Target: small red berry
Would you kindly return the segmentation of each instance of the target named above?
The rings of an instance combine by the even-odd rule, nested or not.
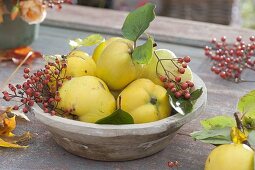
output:
[[[25,68],[24,71],[24,73],[28,74],[30,71],[30,69],[29,68]]]
[[[28,110],[25,106],[23,109],[24,114],[25,113],[29,112],[28,111]]]
[[[19,108],[16,104],[13,108],[13,110],[18,110]]]
[[[250,39],[250,41],[255,41],[255,37],[253,36],[251,36]]]
[[[186,90],[189,86],[188,83],[185,82],[181,84],[181,86],[182,90]]]
[[[184,74],[185,73],[185,69],[183,68],[179,68],[178,71],[179,73]]]
[[[31,99],[28,103],[29,106],[33,106],[34,105],[34,101],[32,100]]]
[[[214,38],[210,41],[213,43],[216,43],[217,39],[216,41],[216,38]]]
[[[179,91],[177,91],[176,93],[175,91],[175,96],[176,98],[180,98],[182,95],[183,94]]]
[[[240,36],[239,36],[235,39],[239,42],[243,41],[242,40],[242,37]]]
[[[223,79],[227,78],[226,72],[222,71],[220,74],[220,75]]]
[[[181,78],[182,77],[179,76],[175,77],[175,81],[178,82],[182,81],[181,80]]]
[[[226,41],[226,36],[222,36],[224,37],[221,37],[221,41],[224,42]]]
[[[162,82],[166,82],[167,78],[166,76],[160,76],[160,81]]]
[[[187,63],[189,63],[191,60],[189,56],[186,56],[182,59]]]
[[[190,93],[187,93],[184,95],[185,99],[190,99],[191,96]]]
[[[185,68],[187,68],[187,63],[182,63],[182,67]]]

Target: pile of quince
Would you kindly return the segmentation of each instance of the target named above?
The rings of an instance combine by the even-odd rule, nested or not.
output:
[[[134,43],[130,40],[118,37],[114,37],[100,43],[95,49],[91,58],[86,52],[74,50],[66,56],[67,67],[65,71],[66,75],[71,76],[72,80],[65,81],[59,91],[61,100],[58,104],[58,109],[65,110],[72,110],[72,114],[78,116],[78,120],[85,122],[95,123],[99,120],[111,115],[115,110],[120,109],[128,113],[132,116],[134,123],[144,123],[156,121],[170,116],[171,112],[171,108],[167,91],[163,86],[163,84],[158,75],[165,75],[164,70],[160,67],[157,68],[158,57],[171,59],[176,57],[173,52],[163,49],[154,50],[157,54],[157,58],[154,54],[148,64],[139,64],[133,61],[131,55],[134,49]],[[172,62],[167,61],[166,68],[172,72],[182,77],[182,81],[192,81],[192,72],[188,66],[184,74],[180,74],[174,64],[178,64],[176,59]]]

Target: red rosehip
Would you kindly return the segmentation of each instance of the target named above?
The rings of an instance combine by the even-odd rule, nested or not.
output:
[[[16,104],[13,108],[13,110],[18,110],[19,108]]]
[[[180,98],[182,96],[182,92],[181,91],[177,91],[176,93],[175,91],[175,96],[176,98]]]
[[[185,68],[187,68],[187,63],[182,63],[182,67]]]
[[[161,74],[160,79],[161,82],[166,82],[167,78],[166,76],[162,76]]]
[[[182,81],[181,80],[181,78],[182,77],[179,76],[175,77],[175,81],[178,82]]]
[[[221,37],[221,41],[224,42],[226,41],[226,36],[222,36],[224,37]]]
[[[24,71],[24,73],[28,74],[30,71],[30,69],[29,68],[25,68]]]
[[[32,100],[31,99],[28,103],[29,106],[33,106],[34,105],[34,101]]]
[[[191,96],[190,93],[187,93],[184,95],[185,99],[190,99]]]
[[[187,63],[189,63],[191,60],[189,56],[186,56],[182,59]]]
[[[223,79],[227,78],[226,72],[222,71],[220,74],[220,75]]]
[[[185,73],[185,69],[183,68],[179,68],[178,71],[179,73],[184,74]]]
[[[185,82],[181,84],[181,86],[182,90],[186,90],[189,86],[188,83]]]
[[[235,39],[239,42],[243,41],[242,40],[242,37],[240,36],[239,36]]]
[[[28,110],[25,106],[23,109],[24,114],[25,113],[29,112],[28,111]]]
[[[253,36],[251,36],[250,39],[250,41],[255,41],[255,37]]]

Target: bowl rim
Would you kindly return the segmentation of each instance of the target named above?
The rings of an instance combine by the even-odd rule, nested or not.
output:
[[[65,126],[66,127],[75,126],[78,128],[86,128],[95,130],[89,134],[93,135],[94,131],[96,133],[100,130],[128,130],[126,131],[135,130],[142,130],[151,129],[147,132],[149,133],[153,133],[152,127],[156,128],[157,126],[157,131],[160,130],[164,130],[168,128],[169,124],[178,124],[179,127],[191,120],[193,117],[197,117],[197,116],[202,113],[195,113],[197,112],[201,112],[200,108],[201,109],[204,109],[207,101],[207,89],[202,79],[194,73],[193,72],[193,77],[195,86],[199,88],[201,87],[203,88],[203,92],[201,96],[196,102],[192,111],[186,115],[182,115],[177,113],[174,115],[157,121],[146,123],[138,124],[116,125],[107,125],[90,123],[73,120],[65,118],[58,116],[53,116],[48,113],[44,113],[42,109],[36,104],[32,107],[31,111],[35,114],[36,118],[40,120],[42,123],[47,125],[48,126],[60,129],[62,129],[60,124],[64,124]],[[69,129],[65,127],[65,131],[74,131],[74,129],[67,130]],[[134,131],[133,134],[140,134],[139,131]],[[49,124],[52,123],[54,124]]]

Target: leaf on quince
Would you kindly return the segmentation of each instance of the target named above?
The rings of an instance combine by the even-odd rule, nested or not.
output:
[[[236,126],[236,124],[235,119],[229,116],[221,115],[223,116],[218,116],[211,118],[203,120],[200,122],[204,129],[209,130],[223,128]]]
[[[96,45],[104,41],[105,39],[99,34],[92,34],[87,37],[83,39],[78,38],[74,40],[70,40],[69,43],[70,46],[72,50],[83,46],[84,47],[86,47]]]
[[[197,89],[190,94],[190,96],[191,96],[189,100],[194,101],[198,99],[202,94],[203,92],[202,88],[198,89]]]
[[[151,37],[149,37],[147,41],[142,45],[135,48],[132,54],[132,60],[137,63],[140,64],[145,64],[149,63],[150,59],[151,60],[153,52],[153,41]]]
[[[130,124],[134,124],[134,122],[133,118],[130,114],[126,112],[121,109],[119,109],[115,111],[110,115],[97,121],[96,124],[109,124],[113,125]]]
[[[122,33],[124,37],[130,40],[135,41],[140,37],[149,26],[152,21],[154,20],[155,16],[155,11],[154,11],[156,7],[155,5],[151,3],[148,3],[143,6],[129,13],[125,20],[125,21],[122,28]]]
[[[190,134],[194,140],[200,140],[201,142],[213,144],[217,145],[219,144],[223,144],[232,143],[231,137],[230,134],[230,130],[231,128],[227,127],[229,128],[224,128],[209,130],[204,129],[200,131],[196,131]]]

